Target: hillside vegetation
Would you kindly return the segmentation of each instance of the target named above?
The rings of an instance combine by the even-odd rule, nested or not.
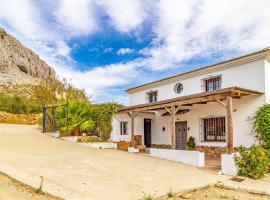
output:
[[[83,133],[96,136],[101,140],[107,140],[111,131],[111,124],[112,116],[120,106],[116,103],[92,104],[84,89],[79,89],[65,79],[61,80],[57,78],[54,70],[34,52],[20,43],[17,39],[10,35],[0,27],[0,123],[17,123],[28,124],[41,123],[42,121],[40,118],[42,111],[47,113],[43,121],[46,125],[44,131],[51,131],[60,130],[63,135],[80,135]],[[45,111],[44,107],[49,107]]]

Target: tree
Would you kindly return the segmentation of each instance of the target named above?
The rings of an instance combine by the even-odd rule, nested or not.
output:
[[[253,122],[254,128],[256,132],[256,137],[260,142],[263,146],[265,148],[270,149],[270,104],[266,104],[262,106],[256,111],[254,118],[253,116]]]
[[[42,105],[49,104],[58,104],[68,100],[86,103],[90,103],[89,99],[86,93],[83,89],[79,89],[69,82],[64,78],[64,79],[60,80],[56,79],[52,79],[45,81],[41,81],[39,84],[32,86],[33,97],[41,102]]]

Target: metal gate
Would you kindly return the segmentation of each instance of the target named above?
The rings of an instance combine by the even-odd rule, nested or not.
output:
[[[58,105],[44,105],[42,112],[42,126],[43,132],[56,132],[58,129],[56,118],[56,115],[57,109],[61,109],[61,107],[66,106],[66,120],[67,128],[68,130],[68,125],[67,121],[68,117],[68,100],[66,104]]]

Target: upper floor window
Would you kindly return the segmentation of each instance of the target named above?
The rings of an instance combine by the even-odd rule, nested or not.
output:
[[[157,101],[157,97],[158,93],[157,91],[150,91],[152,92],[148,92],[147,95],[147,99],[149,103],[152,103]]]
[[[121,121],[120,124],[120,134],[123,135],[127,135],[127,131],[128,123],[126,122]]]
[[[221,89],[221,76],[214,76],[216,77],[212,77],[205,79],[203,79],[203,91],[206,92],[216,90]]]
[[[174,87],[174,89],[175,93],[180,94],[183,90],[183,84],[181,83],[177,83]]]

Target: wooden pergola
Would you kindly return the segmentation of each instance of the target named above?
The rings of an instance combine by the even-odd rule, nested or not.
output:
[[[233,153],[233,122],[232,118],[233,110],[233,103],[232,99],[234,98],[239,99],[244,96],[253,95],[260,95],[264,93],[258,91],[237,87],[230,87],[213,91],[199,93],[170,99],[166,100],[159,101],[152,103],[140,104],[123,108],[119,110],[119,113],[128,113],[131,119],[131,145],[134,146],[134,120],[138,113],[159,110],[164,109],[170,114],[171,118],[172,145],[172,148],[175,149],[176,145],[175,136],[176,138],[175,131],[175,117],[177,112],[184,106],[191,106],[194,104],[206,104],[209,102],[217,102],[226,109],[227,117],[227,128],[226,126],[227,134],[227,151],[229,154]]]

